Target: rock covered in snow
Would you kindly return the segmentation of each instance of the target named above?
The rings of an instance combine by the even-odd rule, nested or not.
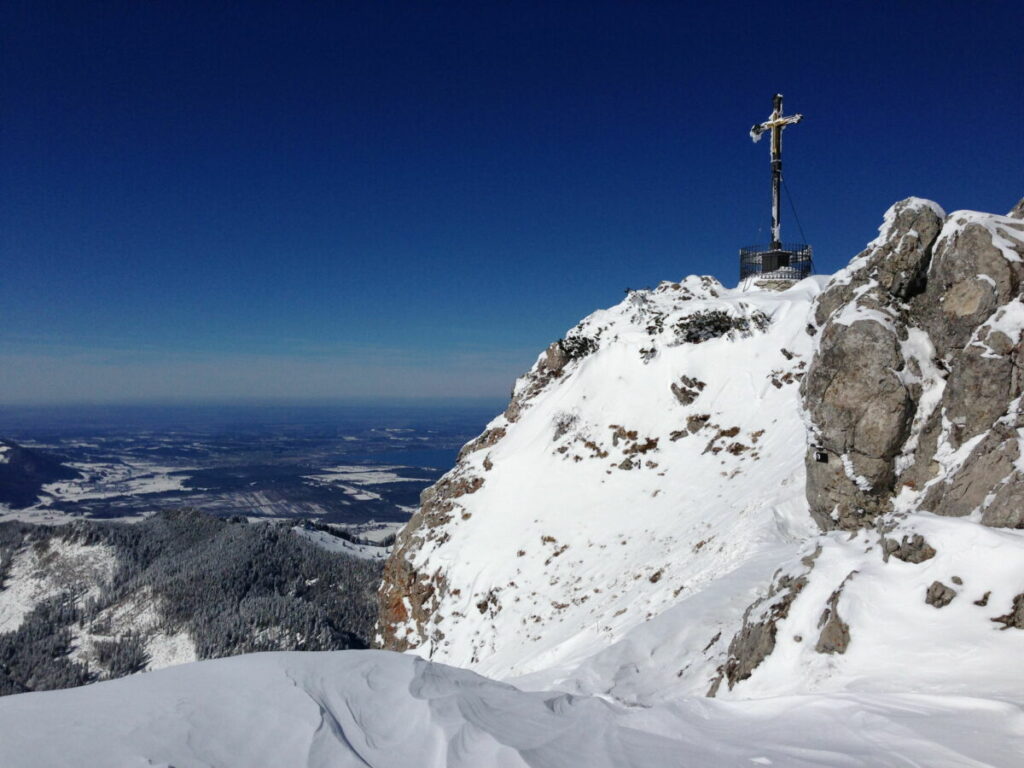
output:
[[[1021,281],[1024,276],[1024,224],[1015,218],[965,211],[945,215],[936,204],[911,197],[890,208],[878,238],[831,281],[816,303],[814,318],[817,344],[802,391],[813,437],[807,451],[807,491],[812,515],[823,529],[864,527],[895,507],[928,509],[944,515],[981,514],[986,525],[1023,526],[1024,479],[1014,465],[1019,459],[1020,398],[1024,385],[1021,375],[1024,306],[1021,302]]]

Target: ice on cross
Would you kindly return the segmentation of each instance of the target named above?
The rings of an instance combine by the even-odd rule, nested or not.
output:
[[[759,141],[762,134],[770,130],[773,135],[773,149],[777,140],[781,145],[781,132],[785,126],[799,123],[803,117],[800,113],[790,116],[782,116],[782,94],[776,94],[773,99],[774,109],[768,120],[762,123],[754,125],[749,132],[752,139],[755,143]]]

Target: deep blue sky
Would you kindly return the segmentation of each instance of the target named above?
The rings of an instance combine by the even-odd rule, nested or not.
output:
[[[0,403],[85,400],[501,396],[544,346],[593,309],[616,303],[624,290],[699,271],[735,283],[737,246],[767,239],[768,146],[749,142],[747,129],[767,117],[775,90],[806,120],[786,133],[786,175],[807,238],[815,247],[820,272],[839,268],[873,236],[887,205],[910,194],[933,198],[945,207],[1005,211],[1024,193],[1024,63],[1016,2],[918,2],[690,3],[661,1],[513,2],[66,2],[7,0],[0,11],[2,79],[0,110]],[[783,239],[800,239],[786,207]]]

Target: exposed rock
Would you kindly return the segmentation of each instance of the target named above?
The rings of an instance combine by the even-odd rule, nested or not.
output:
[[[755,280],[753,284],[758,289],[776,292],[781,292],[787,290],[795,284],[795,281],[782,279],[776,280],[762,280]]]
[[[710,414],[701,414],[687,417],[687,430],[692,434],[697,432],[706,425],[710,418]]]
[[[811,423],[811,438],[806,456],[807,494],[813,516],[823,530],[868,528],[881,515],[891,511],[900,489],[924,490],[921,507],[942,515],[961,516],[979,512],[985,525],[1024,528],[1024,476],[1016,468],[1020,454],[1017,432],[1024,424],[1015,404],[1024,392],[1024,351],[1020,342],[1024,309],[1019,299],[1024,271],[1024,225],[1019,219],[962,211],[944,217],[937,205],[913,198],[898,203],[887,213],[879,238],[837,275],[819,297],[814,311],[819,343],[800,388]],[[971,440],[969,457],[955,454]]]
[[[485,483],[482,477],[469,475],[461,464],[456,469],[422,492],[420,498],[420,507],[397,537],[392,554],[386,562],[378,595],[378,619],[376,645],[402,652],[420,643],[409,640],[410,634],[417,638],[427,634],[427,627],[442,597],[448,590],[447,581],[439,568],[425,571],[415,565],[416,554],[432,541],[442,541],[435,531],[451,520],[457,507],[459,497],[476,492]],[[434,627],[433,632],[435,640],[443,639],[443,634]]]
[[[1007,239],[1024,240],[1020,230],[1010,228],[1005,217],[987,217],[969,212],[956,212],[948,218],[936,243],[932,263],[927,276],[927,288],[914,310],[922,316],[939,358],[963,348],[978,327],[1000,306],[1005,304],[1018,294],[1022,271],[1020,262],[1010,261],[993,241],[993,229],[1003,232]]]
[[[851,303],[858,291],[863,289],[869,280],[874,280],[882,291],[897,299],[905,300],[920,290],[931,256],[931,250],[942,226],[944,214],[934,203],[916,198],[908,198],[893,205],[887,212],[878,238],[863,252],[852,261],[845,274],[841,272],[819,298],[815,312],[815,324],[820,328],[843,306]]]
[[[911,537],[904,535],[901,541],[897,542],[893,539],[883,537],[882,542],[883,560],[887,562],[890,556],[909,563],[917,564],[932,558],[936,555],[936,550],[928,544],[922,535],[915,534]]]
[[[699,380],[688,376],[683,376],[678,383],[671,384],[671,391],[681,405],[686,406],[693,403],[706,386],[705,382]]]
[[[727,661],[720,670],[707,695],[714,697],[724,676],[731,690],[737,683],[750,677],[753,671],[775,648],[778,623],[787,617],[791,605],[807,583],[806,577],[795,578],[784,576],[774,583],[767,597],[768,604],[758,620],[748,621],[753,611],[763,606],[764,602],[755,603],[747,610],[742,628],[729,644]]]
[[[949,604],[956,596],[956,592],[951,588],[936,580],[927,588],[925,602],[937,608],[941,608]]]
[[[1012,608],[1009,613],[992,619],[993,622],[1000,623],[1004,625],[1002,629],[1016,628],[1017,629],[1024,629],[1024,593],[1016,595],[1013,599]]]
[[[578,326],[563,338],[551,344],[540,356],[531,370],[517,380],[510,402],[503,415],[508,423],[514,423],[518,420],[523,409],[529,406],[529,402],[548,387],[552,382],[561,378],[568,366],[596,352],[600,345],[601,329],[587,334]]]
[[[809,570],[799,575],[781,575],[774,580],[766,596],[753,603],[745,612],[742,627],[729,644],[726,661],[719,669],[707,693],[710,698],[715,696],[723,680],[727,681],[730,690],[739,682],[750,677],[753,671],[775,649],[778,624],[787,617],[792,604],[808,582],[807,574],[821,552],[820,546],[810,555],[802,559],[802,563]]]
[[[913,402],[898,373],[904,366],[898,340],[891,329],[873,320],[860,320],[847,327],[839,322],[827,325],[822,334],[819,353],[812,361],[801,390],[817,430],[817,443],[838,460],[821,463],[808,456],[808,493],[813,515],[823,529],[837,528],[848,529],[863,527],[887,509],[889,493],[894,485],[894,458],[905,438],[913,413]],[[860,483],[851,474],[863,479]]]
[[[939,515],[956,516],[967,515],[978,509],[983,509],[982,521],[986,524],[1001,527],[1024,527],[1024,483],[1015,465],[1019,457],[1019,444],[1015,430],[1009,431],[997,425],[971,453],[960,469],[945,482],[933,485],[921,505]]]
[[[835,654],[843,654],[847,650],[850,640],[849,626],[843,621],[839,615],[837,607],[838,601],[846,584],[856,572],[851,572],[831,595],[818,623],[818,627],[821,631],[815,649],[818,653]]]
[[[698,344],[734,331],[747,336],[754,330],[763,330],[771,320],[763,313],[755,312],[748,316],[734,316],[722,310],[711,310],[692,314],[677,322],[674,327],[677,343]]]
[[[487,430],[475,439],[465,444],[458,454],[457,461],[460,461],[470,454],[479,450],[489,448],[496,444],[506,433],[505,427],[496,427]]]

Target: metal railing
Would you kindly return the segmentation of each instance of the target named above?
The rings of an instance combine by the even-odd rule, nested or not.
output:
[[[749,246],[740,249],[740,281],[750,276],[758,275],[765,279],[801,280],[813,273],[813,254],[811,246],[805,244],[783,243],[780,248],[774,249],[769,246]]]

